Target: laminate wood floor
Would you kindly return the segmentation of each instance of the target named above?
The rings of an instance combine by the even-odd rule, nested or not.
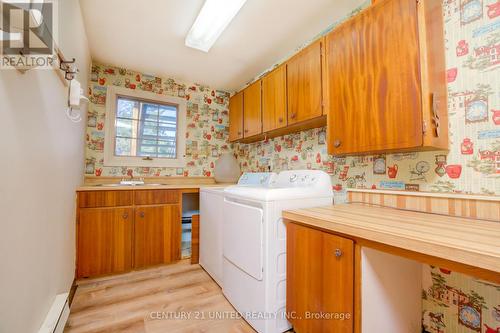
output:
[[[199,265],[192,265],[187,261],[182,261],[176,264],[109,277],[79,281],[65,332],[70,333],[90,332],[165,333],[204,332],[225,333],[246,333],[255,332],[245,321],[239,318],[227,318],[231,315],[235,314],[235,310],[223,295],[219,287]],[[213,314],[226,314],[225,318],[215,318]],[[188,319],[178,317],[183,315],[191,315]]]

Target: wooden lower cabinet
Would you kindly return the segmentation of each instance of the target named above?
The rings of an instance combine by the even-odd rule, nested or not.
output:
[[[141,268],[153,265],[170,263],[180,259],[181,235],[180,210],[180,205],[161,205],[159,206],[138,206],[135,210],[135,226],[134,249],[134,268]]]
[[[289,222],[287,228],[287,313],[296,333],[346,333],[353,332],[354,320],[353,316],[354,306],[354,244],[352,240],[341,237]]]
[[[122,272],[132,269],[132,247],[133,225],[133,208],[90,208],[88,209],[81,209],[79,213],[78,236],[78,268],[77,273],[78,277],[85,277]]]
[[[180,260],[181,254],[181,192],[174,190],[148,190],[114,191],[87,191],[78,193],[77,230],[77,278],[93,277],[102,275],[126,272],[136,268],[142,268],[159,264],[165,264]],[[122,207],[109,207],[118,203],[125,203]]]

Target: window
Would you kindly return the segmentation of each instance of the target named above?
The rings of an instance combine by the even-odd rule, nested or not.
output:
[[[165,96],[146,92],[142,92],[116,87],[108,87],[106,107],[105,150],[105,158],[104,165],[109,166],[140,166],[173,167],[183,166],[184,162],[185,142],[185,100],[181,98]]]
[[[132,156],[170,158],[176,158],[176,147],[177,117],[178,109],[176,105],[160,104],[134,99],[127,97],[118,96],[117,101],[115,120],[115,156]]]

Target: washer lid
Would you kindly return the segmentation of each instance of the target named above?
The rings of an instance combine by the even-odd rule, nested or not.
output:
[[[211,193],[223,195],[225,190],[228,187],[218,187],[214,186],[212,187],[208,186],[206,187],[202,187],[200,188],[200,192],[209,192]]]
[[[262,201],[270,201],[305,198],[333,197],[333,193],[332,189],[330,176],[324,172],[319,170],[298,170],[296,171],[284,171],[279,174],[275,183],[269,186],[245,186],[239,185],[229,186],[225,191],[226,195]]]
[[[235,197],[244,199],[248,199],[267,202],[268,201],[273,201],[306,198],[316,198],[333,197],[333,192],[331,187],[322,189],[308,188],[291,188],[287,187],[277,188],[279,187],[269,188],[247,187],[232,186],[225,190],[225,195],[228,197]]]

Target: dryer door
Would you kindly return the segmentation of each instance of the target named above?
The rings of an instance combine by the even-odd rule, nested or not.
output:
[[[226,199],[224,205],[224,221],[223,244],[223,254],[225,258],[240,269],[259,281],[263,279],[263,210],[260,208],[232,201]]]

